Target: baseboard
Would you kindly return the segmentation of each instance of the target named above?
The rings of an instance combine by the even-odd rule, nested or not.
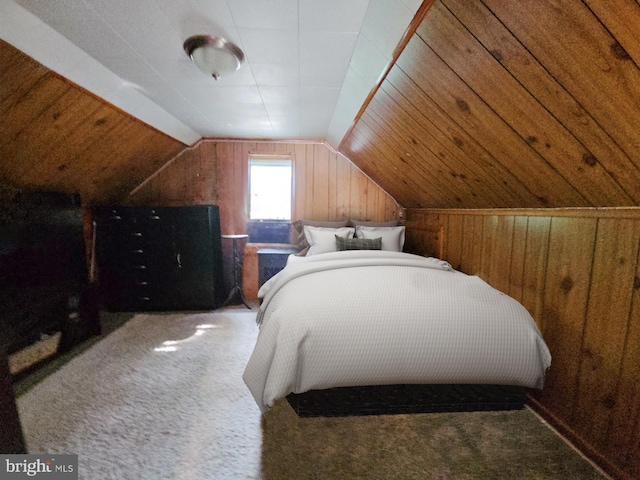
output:
[[[571,427],[552,413],[549,409],[531,395],[527,394],[527,404],[532,410],[538,414],[571,443],[576,449],[608,475],[617,480],[634,480],[631,476],[622,470],[596,449],[580,435],[574,431]]]

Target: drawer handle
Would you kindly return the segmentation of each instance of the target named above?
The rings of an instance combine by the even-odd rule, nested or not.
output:
[[[142,270],[146,269],[146,265],[136,265],[134,268],[141,270]]]
[[[118,215],[113,215],[109,217],[111,220],[121,220],[122,217]]]
[[[135,283],[137,284],[135,285],[142,286],[147,286],[148,284],[148,282],[144,281],[139,281]]]
[[[138,237],[142,237],[142,233],[140,232],[134,232],[130,234],[132,235],[130,236]]]
[[[133,250],[133,253],[139,254],[143,254],[145,252],[141,249],[135,249],[137,250]]]
[[[139,297],[140,300],[145,301],[150,301],[150,297],[144,296],[146,297]]]

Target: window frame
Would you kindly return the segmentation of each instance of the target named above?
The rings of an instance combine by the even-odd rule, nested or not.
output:
[[[295,200],[294,196],[295,174],[294,167],[295,163],[292,154],[274,154],[250,153],[248,157],[247,180],[247,220],[251,222],[283,222],[291,225],[293,219]],[[290,209],[288,219],[272,219],[274,218],[265,219],[251,218],[251,212],[252,194],[251,187],[251,177],[252,163],[264,162],[265,166],[271,163],[286,163],[290,168]]]

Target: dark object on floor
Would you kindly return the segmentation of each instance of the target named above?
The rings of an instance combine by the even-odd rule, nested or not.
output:
[[[18,191],[2,198],[0,222],[0,303],[3,307],[0,313],[0,326],[7,348],[7,353],[11,354],[39,341],[42,337],[57,332],[62,332],[62,343],[69,346],[88,337],[96,331],[97,317],[88,315],[96,309],[88,304],[89,286],[83,226],[83,218],[79,197],[59,193]]]
[[[0,417],[2,424],[0,428],[0,453],[5,454],[22,454],[26,453],[24,438],[16,406],[12,379],[9,370],[6,353],[4,346],[0,345]]]
[[[101,329],[99,309],[99,293],[96,284],[91,284],[79,295],[75,295],[68,298],[66,307],[62,317],[61,331],[62,335],[59,349],[59,353],[64,353],[68,351],[76,345],[90,338],[101,334]]]
[[[415,413],[487,411],[502,410],[515,410],[523,408],[527,389],[523,387],[496,385],[444,385],[392,385],[332,388],[324,390],[314,390],[300,394],[290,394],[286,398],[293,409],[300,417],[335,416],[350,416]]]

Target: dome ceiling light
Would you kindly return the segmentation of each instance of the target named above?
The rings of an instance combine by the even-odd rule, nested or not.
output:
[[[182,46],[187,54],[200,70],[217,80],[221,77],[231,73],[239,69],[245,59],[244,53],[238,46],[222,37],[205,35],[197,35],[189,37]]]

